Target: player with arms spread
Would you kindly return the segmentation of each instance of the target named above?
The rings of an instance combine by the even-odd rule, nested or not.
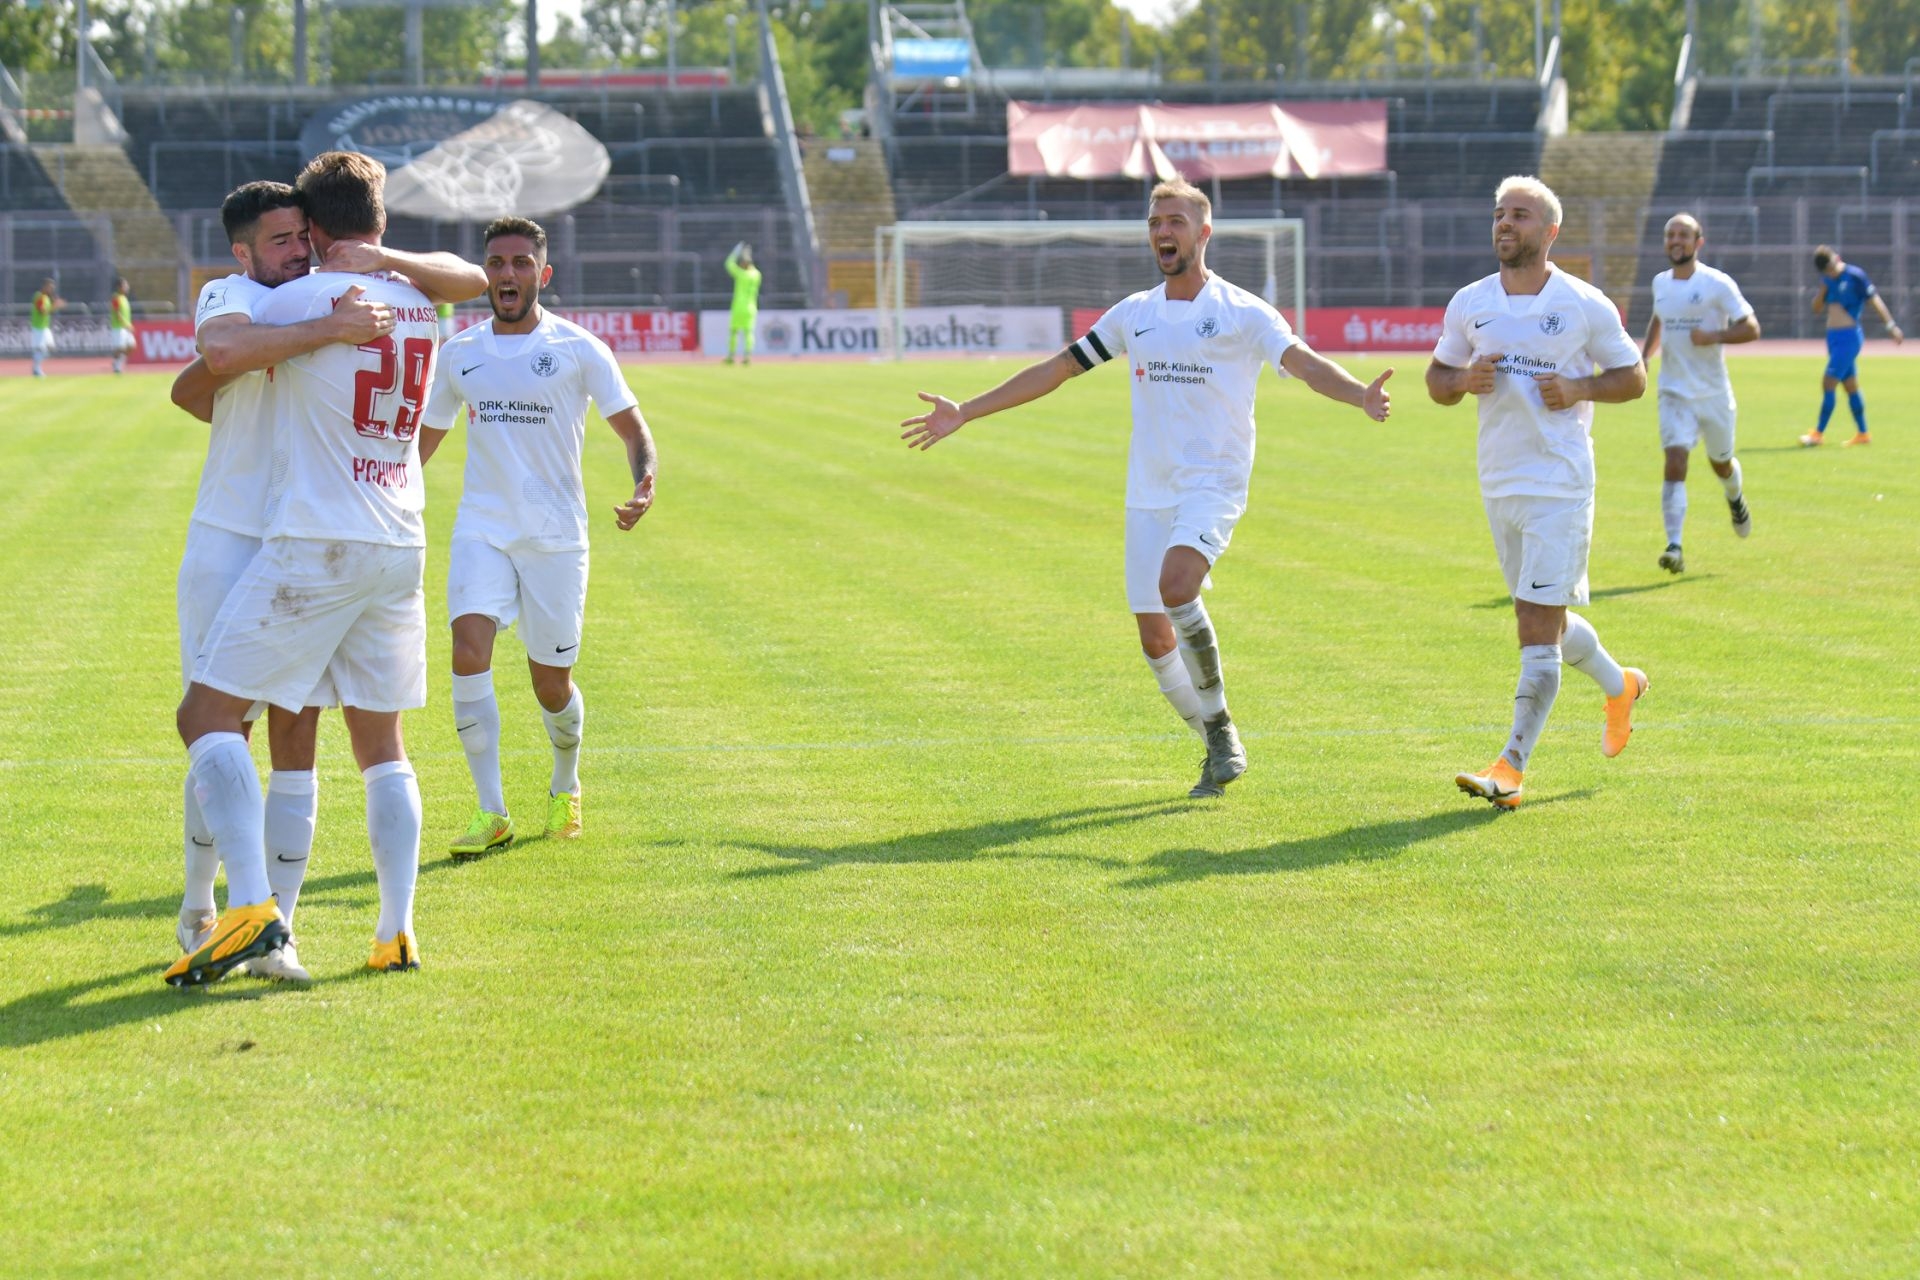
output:
[[[576,838],[582,829],[578,764],[585,704],[570,675],[580,652],[588,571],[587,513],[581,468],[588,403],[591,399],[625,446],[635,490],[614,512],[619,529],[631,530],[653,502],[656,456],[649,429],[610,349],[594,335],[538,306],[540,290],[551,278],[545,230],[530,219],[504,216],[483,231],[492,322],[471,327],[445,345],[422,423],[421,459],[426,462],[467,405],[469,437],[464,486],[451,540],[448,582],[455,724],[478,794],[478,807],[467,831],[450,845],[455,857],[470,857],[512,844],[513,826],[504,797],[499,750],[500,716],[490,667],[497,630],[516,621],[554,755],[545,829],[550,838]]]
[[[1816,431],[1800,436],[1801,446],[1819,447],[1835,407],[1835,388],[1843,383],[1848,393],[1848,404],[1858,430],[1848,445],[1871,443],[1863,400],[1859,388],[1857,361],[1865,342],[1858,318],[1869,301],[1897,346],[1904,342],[1904,334],[1866,273],[1860,267],[1844,262],[1830,246],[1820,245],[1813,255],[1814,264],[1824,279],[1812,296],[1812,308],[1816,314],[1824,312],[1829,360],[1822,379],[1822,402]]]
[[[1653,308],[1641,346],[1642,362],[1650,362],[1661,349],[1662,336],[1672,332],[1659,372],[1658,415],[1665,462],[1662,502],[1667,544],[1657,563],[1675,574],[1683,572],[1682,532],[1687,508],[1686,480],[1691,449],[1704,434],[1709,462],[1722,484],[1737,537],[1749,537],[1753,523],[1743,492],[1742,472],[1734,451],[1736,406],[1721,346],[1752,342],[1760,336],[1760,324],[1731,275],[1696,261],[1704,237],[1699,222],[1690,214],[1678,213],[1665,224],[1665,250],[1673,267],[1653,277]]]
[[[421,820],[420,796],[402,741],[400,712],[425,704],[424,495],[416,443],[419,415],[431,382],[437,326],[433,303],[413,285],[389,277],[314,274],[275,289],[254,314],[259,325],[299,324],[328,314],[354,285],[393,312],[393,333],[361,347],[330,346],[281,362],[273,372],[274,451],[265,510],[266,543],[224,603],[196,660],[191,686],[177,716],[200,806],[228,867],[229,905],[205,943],[169,968],[166,978],[177,986],[201,983],[286,942],[287,927],[271,896],[262,851],[262,800],[239,720],[254,700],[295,709],[324,676],[338,695],[366,789],[367,824],[380,891],[380,918],[368,967],[380,971],[418,968],[412,913]],[[383,167],[363,155],[334,152],[315,157],[295,184],[307,206],[313,245],[325,257],[346,241],[377,246],[385,227]]]
[[[1385,421],[1390,411],[1386,371],[1366,385],[1301,342],[1273,306],[1208,271],[1203,257],[1212,232],[1210,200],[1183,180],[1156,185],[1150,198],[1146,231],[1164,282],[1116,303],[1080,340],[964,404],[923,392],[931,411],[902,422],[908,447],[929,448],[970,421],[1035,400],[1094,366],[1124,357],[1132,372],[1132,420],[1125,535],[1125,590],[1147,662],[1174,711],[1205,741],[1207,753],[1193,797],[1216,797],[1247,769],[1247,757],[1226,704],[1218,640],[1200,594],[1211,566],[1225,551],[1246,504],[1254,453],[1254,400],[1262,366],[1301,378],[1311,390]]]
[[[1592,535],[1595,485],[1590,403],[1625,403],[1645,393],[1645,370],[1612,302],[1596,288],[1561,271],[1547,260],[1561,221],[1561,203],[1550,189],[1533,177],[1509,177],[1497,188],[1492,239],[1500,270],[1458,291],[1450,302],[1426,381],[1432,400],[1450,406],[1473,394],[1479,402],[1478,462],[1484,505],[1516,616],[1521,662],[1510,737],[1504,752],[1484,772],[1457,774],[1457,786],[1506,810],[1520,805],[1524,770],[1557,696],[1563,660],[1596,680],[1607,696],[1603,754],[1615,757],[1627,744],[1632,706],[1649,684],[1643,672],[1616,664],[1589,623],[1567,608],[1588,603],[1587,565]]]

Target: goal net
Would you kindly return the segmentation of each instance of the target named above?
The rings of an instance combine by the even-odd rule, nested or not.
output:
[[[1047,341],[1058,346],[1076,337],[1075,312],[1099,312],[1160,279],[1143,220],[1105,221],[903,222],[876,228],[877,337],[881,353],[898,359],[911,354],[951,354],[951,350],[922,351],[914,339],[916,314],[927,308],[1050,308],[1058,312],[1058,336]],[[1215,221],[1205,260],[1210,271],[1260,296],[1284,312],[1297,331],[1304,332],[1304,226],[1298,219],[1238,219]]]

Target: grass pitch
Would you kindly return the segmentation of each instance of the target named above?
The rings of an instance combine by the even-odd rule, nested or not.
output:
[[[1436,410],[1403,360],[1386,426],[1267,379],[1252,505],[1209,598],[1254,768],[1220,803],[1186,801],[1198,760],[1140,660],[1119,583],[1126,379],[1095,375],[915,456],[895,440],[918,387],[969,395],[1012,364],[653,366],[631,371],[663,451],[659,505],[629,537],[607,518],[625,482],[612,433],[590,435],[595,554],[584,655],[586,836],[454,866],[443,852],[472,805],[448,705],[442,584],[463,436],[430,468],[432,704],[407,724],[427,810],[417,975],[360,975],[376,911],[360,788],[336,717],[323,729],[320,831],[298,922],[311,990],[233,979],[202,993],[164,988],[180,879],[173,580],[205,433],[166,405],[163,376],[15,381],[0,450],[14,485],[1,541],[14,611],[0,639],[0,1127],[1,1272],[109,1276],[268,1270],[286,1276],[756,1275],[1913,1276],[1920,1262],[1920,972],[1915,814],[1920,798],[1920,450],[1909,428],[1920,363],[1868,360],[1871,449],[1799,451],[1817,397],[1814,359],[1736,360],[1753,539],[1737,543],[1698,453],[1684,577],[1663,574],[1654,402],[1599,410],[1600,497],[1590,617],[1615,655],[1652,675],[1630,750],[1600,757],[1601,694],[1570,672],[1517,814],[1500,817],[1450,784],[1502,746],[1516,667],[1512,623],[1475,491],[1472,409]],[[510,804],[538,824],[548,748],[507,636],[498,658]]]

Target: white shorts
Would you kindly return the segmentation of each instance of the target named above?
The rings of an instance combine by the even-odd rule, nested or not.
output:
[[[451,543],[447,592],[449,620],[470,614],[490,617],[501,627],[514,625],[531,661],[547,666],[570,667],[577,661],[582,634],[588,575],[587,550],[544,551],[528,549],[502,550],[476,537],[457,537]]]
[[[1662,447],[1690,450],[1704,438],[1707,455],[1712,462],[1725,463],[1734,457],[1736,404],[1730,396],[1724,399],[1696,399],[1662,394],[1657,398]]]
[[[1594,515],[1593,499],[1520,495],[1486,499],[1484,503],[1500,563],[1511,597],[1546,606],[1586,605],[1589,601],[1588,566]]]
[[[132,329],[116,329],[110,329],[110,349],[115,353],[132,350],[135,345],[135,335]]]
[[[52,350],[53,344],[52,333],[50,329],[30,329],[30,351],[37,353],[44,353]]]
[[[192,680],[227,693],[298,711],[326,677],[340,704],[369,711],[391,712],[423,707],[426,701],[426,639],[423,588],[424,549],[361,542],[287,538],[267,540],[224,602],[196,656]]]
[[[1165,612],[1159,585],[1166,553],[1173,546],[1188,546],[1200,552],[1211,566],[1227,549],[1235,526],[1245,507],[1229,496],[1209,491],[1192,494],[1177,507],[1147,509],[1131,507],[1126,508],[1125,545],[1125,586],[1130,613],[1140,614]]]

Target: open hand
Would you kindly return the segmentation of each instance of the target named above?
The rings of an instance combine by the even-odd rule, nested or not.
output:
[[[384,303],[363,298],[364,288],[355,284],[340,296],[331,315],[338,328],[339,341],[352,345],[365,345],[391,333],[395,326],[395,317],[391,308]]]
[[[621,531],[630,531],[651,507],[654,499],[654,475],[648,474],[636,485],[633,496],[629,501],[618,506],[614,510],[617,525]]]
[[[374,274],[386,269],[386,260],[382,248],[362,241],[337,241],[328,249],[318,270],[324,272]]]
[[[904,429],[901,438],[907,442],[909,448],[918,448],[923,451],[960,428],[966,420],[957,403],[944,397],[921,392],[919,398],[935,407],[927,413],[906,419],[900,424]]]

